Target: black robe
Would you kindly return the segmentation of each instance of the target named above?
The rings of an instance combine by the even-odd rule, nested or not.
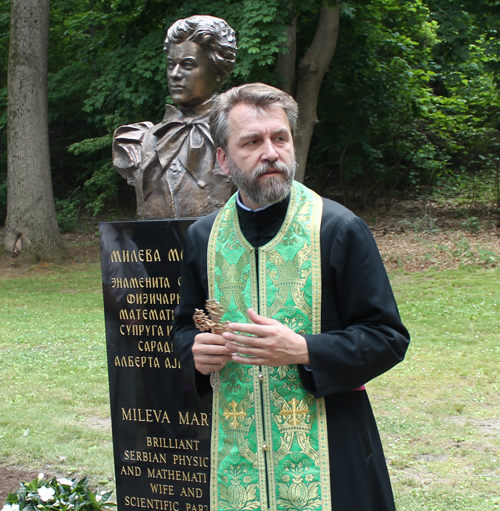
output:
[[[304,388],[316,397],[324,397],[327,415],[331,479],[332,511],[394,511],[393,497],[379,435],[366,391],[356,389],[403,360],[409,341],[409,334],[401,322],[387,275],[371,232],[364,222],[344,207],[330,200],[323,199],[324,207],[321,228],[322,302],[322,334],[306,335],[311,367],[298,366]],[[195,308],[204,309],[208,291],[207,270],[207,246],[211,228],[216,216],[216,212],[198,221],[189,228],[185,239],[180,304],[175,312],[174,345],[182,365],[191,375],[199,393],[204,396],[211,391],[208,377],[195,370],[191,349],[196,333],[192,317]],[[238,216],[243,234],[254,247],[263,246],[276,235],[284,220],[288,203],[287,199],[260,212],[248,212],[238,207]]]

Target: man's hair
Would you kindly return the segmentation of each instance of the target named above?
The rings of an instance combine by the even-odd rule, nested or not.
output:
[[[298,113],[298,106],[295,100],[289,95],[281,90],[262,83],[254,83],[235,87],[217,96],[216,96],[210,119],[210,126],[212,137],[216,146],[221,148],[227,151],[227,141],[230,129],[228,117],[231,110],[238,104],[246,104],[254,107],[257,112],[265,112],[272,105],[276,105],[282,107],[287,116],[292,134],[294,134],[296,128]]]
[[[216,73],[219,88],[225,83],[229,75],[235,67],[237,46],[234,30],[222,19],[211,16],[201,16],[197,15],[184,19],[177,20],[168,30],[164,45],[164,49],[167,53],[171,44],[179,44],[187,40],[195,42],[204,48]]]

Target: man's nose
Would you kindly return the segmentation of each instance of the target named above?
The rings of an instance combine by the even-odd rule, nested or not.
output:
[[[263,144],[262,148],[263,150],[261,155],[261,159],[265,161],[275,162],[275,161],[279,159],[279,155],[271,139],[266,139]]]

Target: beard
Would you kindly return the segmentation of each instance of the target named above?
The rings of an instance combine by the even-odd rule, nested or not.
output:
[[[254,168],[250,174],[245,173],[242,169],[239,168],[228,154],[227,159],[229,170],[229,174],[234,185],[258,208],[278,202],[288,196],[291,190],[297,165],[295,155],[290,166],[282,162],[277,162],[273,163],[267,162]],[[278,171],[279,174],[266,178],[262,183],[259,178],[270,171]]]

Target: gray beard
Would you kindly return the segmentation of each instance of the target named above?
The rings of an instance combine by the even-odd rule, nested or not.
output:
[[[292,186],[296,168],[296,163],[295,156],[290,167],[283,162],[265,163],[254,168],[251,174],[247,174],[238,167],[228,154],[227,159],[229,170],[229,174],[234,185],[257,207],[261,207],[272,204],[281,200],[289,195]],[[272,178],[266,178],[266,184],[259,183],[259,177],[274,168],[282,173]]]

